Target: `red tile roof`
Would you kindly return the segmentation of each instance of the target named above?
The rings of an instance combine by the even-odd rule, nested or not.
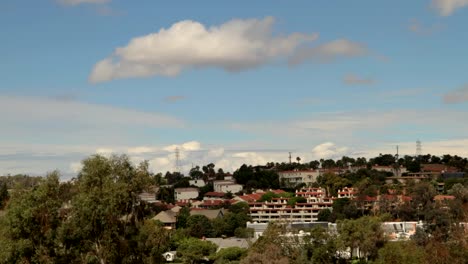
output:
[[[224,197],[225,193],[221,192],[208,192],[203,196],[214,197]]]

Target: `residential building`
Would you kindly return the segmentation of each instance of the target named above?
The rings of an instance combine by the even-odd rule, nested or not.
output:
[[[215,192],[221,192],[225,193],[230,192],[234,194],[239,192],[242,191],[243,187],[242,185],[238,184],[237,184],[232,180],[216,180],[218,181],[213,181],[213,188]]]
[[[338,198],[347,198],[351,199],[354,198],[357,193],[357,191],[353,188],[349,187],[345,187],[342,189],[338,190]]]
[[[305,202],[293,204],[289,203],[290,198],[274,198],[270,201],[264,202],[249,202],[249,212],[254,222],[265,223],[273,221],[302,222],[313,222],[318,220],[318,214],[320,210],[327,209],[332,210],[333,199],[325,196],[325,191],[320,188],[306,188],[296,192],[296,196],[306,198]]]
[[[192,208],[191,212],[190,210],[190,215],[203,215],[207,217],[207,218],[211,220],[224,217],[224,210],[223,208],[219,209],[202,209]]]
[[[199,194],[199,192],[198,188],[176,188],[174,191],[174,197],[176,201],[184,201],[197,198]]]
[[[297,185],[304,184],[307,186],[311,185],[317,181],[317,177],[321,174],[319,170],[292,170],[290,171],[282,171],[278,172],[280,184],[283,187],[296,187]]]
[[[151,219],[159,221],[163,224],[166,229],[175,229],[177,220],[176,215],[176,213],[170,210],[166,210],[159,213],[154,217]]]
[[[189,180],[190,187],[191,186],[202,187],[206,185],[206,182],[202,179],[197,179],[193,180]]]

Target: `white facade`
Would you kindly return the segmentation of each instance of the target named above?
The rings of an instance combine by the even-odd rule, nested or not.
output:
[[[356,193],[357,193],[355,189],[353,188],[344,187],[343,189],[339,190],[338,191],[338,198],[347,198],[351,199],[354,198]]]
[[[278,172],[280,184],[284,187],[294,187],[300,184],[304,183],[308,186],[309,186],[317,181],[317,178],[320,174],[319,170],[305,170],[301,171],[297,170],[292,170],[294,171],[286,171]]]
[[[199,193],[198,188],[176,188],[174,191],[174,197],[176,201],[181,201],[186,200],[195,199],[198,197]]]
[[[320,210],[327,209],[332,210],[333,199],[325,196],[325,191],[320,188],[306,188],[296,192],[296,196],[305,198],[307,202],[301,203],[297,203],[293,206],[287,204],[290,198],[274,198],[269,202],[253,202],[249,203],[249,212],[253,221],[260,223],[265,223],[273,221],[302,222],[313,222],[318,221],[318,214]]]
[[[220,180],[218,181],[214,181],[213,183],[213,187],[215,192],[221,192],[225,193],[230,192],[234,194],[239,192],[242,191],[243,187],[242,185],[238,184],[231,180]]]
[[[202,179],[198,179],[194,180],[189,180],[189,184],[192,186],[202,187],[206,185],[205,181]]]

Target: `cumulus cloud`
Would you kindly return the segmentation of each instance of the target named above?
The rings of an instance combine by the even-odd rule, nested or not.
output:
[[[445,94],[443,98],[444,103],[451,104],[455,103],[459,103],[468,102],[468,85],[466,85],[456,90],[451,91]]]
[[[191,141],[181,144],[175,144],[164,147],[163,150],[171,152],[173,152],[177,149],[180,151],[196,151],[201,149],[201,146],[200,142],[195,141]]]
[[[103,4],[111,2],[111,0],[57,0],[58,3],[65,5],[72,6],[76,6],[82,4]]]
[[[140,154],[151,153],[157,151],[157,148],[145,146],[141,146],[137,147],[133,147],[128,149],[127,152],[130,154]]]
[[[375,82],[373,79],[369,78],[364,78],[357,76],[353,74],[349,74],[345,76],[344,75],[343,81],[345,84],[352,85],[371,85],[375,83]]]
[[[146,77],[158,75],[167,76],[175,76],[186,68],[216,67],[231,71],[240,71],[255,67],[279,58],[290,55],[297,47],[315,40],[319,36],[315,34],[307,34],[295,33],[284,36],[276,36],[272,34],[274,21],[273,17],[267,17],[263,19],[234,19],[218,26],[207,27],[196,21],[186,20],[175,23],[170,28],[162,29],[155,33],[132,39],[127,46],[117,48],[111,56],[100,61],[95,65],[88,80],[94,83],[108,81],[114,79],[136,77]]]
[[[312,149],[312,153],[315,158],[317,159],[324,158],[324,159],[329,158],[338,158],[348,153],[348,148],[346,147],[338,147],[335,143],[331,142],[326,142],[316,146]]]
[[[289,59],[289,63],[292,65],[300,64],[308,60],[316,61],[322,63],[329,63],[341,58],[348,58],[364,56],[369,54],[369,50],[364,44],[355,42],[345,39],[339,39],[314,47],[303,47],[297,50],[297,52]]]
[[[468,0],[434,0],[431,2],[431,6],[439,15],[444,16],[448,16],[452,14],[458,9],[468,6]]]

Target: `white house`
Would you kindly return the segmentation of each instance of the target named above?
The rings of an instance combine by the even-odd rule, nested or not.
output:
[[[292,170],[290,171],[284,171],[278,172],[279,178],[280,183],[282,187],[294,187],[298,185],[303,183],[309,186],[317,181],[317,177],[321,174],[319,170]]]
[[[213,182],[213,187],[215,192],[221,192],[225,193],[229,192],[233,193],[237,193],[241,191],[242,191],[243,187],[242,185],[238,184],[231,180],[219,180]]]
[[[202,187],[206,185],[205,181],[202,179],[197,179],[193,180],[189,180],[189,184],[192,186]]]
[[[187,200],[198,198],[199,192],[198,188],[176,188],[174,191],[174,197],[176,201]]]

